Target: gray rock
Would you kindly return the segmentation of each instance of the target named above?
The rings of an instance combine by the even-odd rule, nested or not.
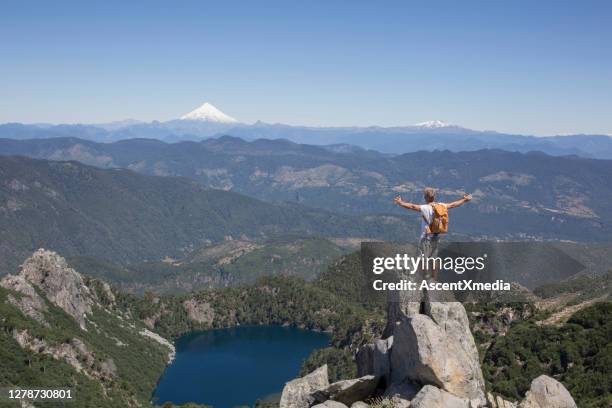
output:
[[[420,313],[421,304],[424,299],[423,292],[419,291],[388,291],[387,318],[387,324],[383,334],[383,339],[393,335],[395,328],[403,319]]]
[[[506,400],[499,396],[500,395],[495,396],[490,393],[487,393],[487,400],[490,407],[491,408],[517,408],[517,403],[511,402]]]
[[[313,408],[349,408],[344,404],[336,401],[330,400],[324,402],[313,406]]]
[[[329,385],[327,365],[323,365],[306,376],[288,382],[283,389],[280,401],[279,408],[309,408],[315,401],[313,394],[315,392],[327,388]]]
[[[550,377],[545,375],[541,375],[532,381],[530,388],[527,392],[524,400],[519,404],[519,408],[576,408],[577,406],[571,395],[561,383]]]
[[[393,338],[392,336],[385,339],[377,339],[374,343],[365,345],[360,348],[356,356],[356,360],[359,376],[372,375],[382,378],[386,381],[388,381],[390,370],[390,352],[393,342]]]
[[[418,393],[411,402],[410,408],[470,408],[470,402],[466,399],[460,398],[436,387],[430,385],[426,385]]]
[[[324,389],[314,393],[315,400],[320,401],[332,400],[337,401],[349,406],[355,402],[366,399],[373,396],[379,382],[379,378],[372,375],[368,375],[356,379],[344,380],[336,382]]]
[[[7,301],[18,308],[23,314],[46,326],[49,326],[45,319],[44,314],[47,310],[47,307],[44,301],[38,294],[33,286],[21,275],[6,275],[0,282],[0,286],[13,291],[18,292],[21,296],[16,298],[11,293],[7,297]]]
[[[393,408],[407,408],[411,407],[411,401],[400,397],[389,397],[388,400],[392,402],[391,403]]]
[[[463,305],[459,302],[425,302],[424,306],[426,314],[444,330],[447,336],[451,337],[459,342],[459,343],[465,351],[473,360],[477,361],[479,356],[477,347],[470,330],[469,321],[467,314]]]
[[[476,406],[486,406],[486,400],[484,390],[484,382],[478,358],[467,351],[464,345],[468,340],[457,338],[457,336],[464,336],[463,331],[458,329],[456,324],[452,322],[437,324],[427,315],[417,314],[407,319],[395,328],[394,342],[391,354],[391,376],[392,382],[402,382],[407,380],[425,384],[434,385],[459,397],[469,399]],[[451,327],[453,331],[445,332],[447,327]],[[468,338],[473,342],[471,333]]]
[[[358,401],[354,403],[353,403],[350,408],[369,408],[369,405],[366,403],[362,401]]]
[[[91,313],[91,308],[95,301],[95,296],[86,285],[81,275],[67,265],[66,260],[54,252],[40,249],[24,262],[20,274],[29,282],[41,289],[49,300],[75,319],[83,330],[86,330],[85,321],[85,315]]]
[[[414,398],[418,391],[418,387],[411,383],[403,382],[405,383],[396,383],[387,388],[384,393],[382,397],[385,399],[389,399],[392,403],[394,408],[406,408],[411,406],[411,400]]]
[[[414,384],[406,382],[400,383],[395,383],[386,389],[382,397],[399,398],[406,400],[412,400],[418,392],[419,388]]]

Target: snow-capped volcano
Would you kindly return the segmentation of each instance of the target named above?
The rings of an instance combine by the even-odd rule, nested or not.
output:
[[[222,123],[239,123],[236,119],[224,113],[211,104],[207,102],[190,112],[180,117],[181,120],[192,120],[213,122]]]
[[[454,126],[446,122],[438,120],[431,120],[433,121],[428,121],[415,124],[414,126],[418,127],[427,128],[442,128]]]

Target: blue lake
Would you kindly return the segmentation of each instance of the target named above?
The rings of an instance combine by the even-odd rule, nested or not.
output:
[[[176,343],[177,353],[175,361],[166,369],[154,394],[154,400],[160,405],[166,402],[181,404],[189,402],[212,405],[216,408],[229,408],[239,405],[253,405],[257,399],[265,399],[280,393],[285,383],[298,376],[303,361],[313,350],[326,347],[330,339],[329,334],[277,326],[253,326],[197,332],[183,336]]]

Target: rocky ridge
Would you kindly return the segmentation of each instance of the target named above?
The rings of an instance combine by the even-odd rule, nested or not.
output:
[[[96,322],[91,319],[94,309],[98,309],[115,318],[115,323],[155,342],[168,349],[167,362],[171,361],[176,353],[172,343],[152,331],[145,329],[138,330],[131,318],[115,308],[115,294],[106,282],[95,280],[88,281],[79,273],[69,266],[64,258],[52,251],[39,249],[22,264],[20,272],[15,275],[7,275],[0,280],[0,287],[8,289],[7,302],[17,308],[20,312],[46,327],[50,327],[47,315],[51,307],[58,307],[75,321],[82,332],[87,332],[92,329],[99,331]],[[12,336],[21,348],[30,350],[36,353],[49,355],[58,360],[63,360],[79,372],[91,378],[106,379],[114,377],[116,372],[115,362],[111,359],[103,359],[95,354],[81,338],[73,337],[60,344],[53,344],[32,334],[27,330],[13,329]],[[117,340],[117,346],[126,346]]]
[[[289,382],[284,387],[279,408],[342,407],[360,408],[381,401],[393,407],[437,408],[575,408],[576,404],[566,388],[553,378],[543,375],[533,380],[531,387],[522,401],[510,402],[486,392],[476,344],[470,330],[467,314],[462,304],[454,301],[433,301],[425,293],[406,299],[390,299],[388,306],[388,320],[385,336],[361,347],[356,354],[359,378],[341,381],[331,384],[327,383],[327,366],[323,366],[306,376]]]

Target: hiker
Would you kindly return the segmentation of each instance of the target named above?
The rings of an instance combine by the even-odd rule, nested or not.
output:
[[[398,205],[404,208],[416,211],[421,213],[421,233],[418,247],[420,252],[426,259],[437,257],[440,234],[448,232],[448,209],[456,208],[471,200],[471,195],[465,194],[462,199],[449,203],[441,203],[435,201],[436,196],[434,188],[426,188],[423,193],[426,204],[420,205],[403,201],[401,197],[397,196],[394,201]],[[437,277],[437,270],[433,267],[432,273],[432,277],[435,281]]]

